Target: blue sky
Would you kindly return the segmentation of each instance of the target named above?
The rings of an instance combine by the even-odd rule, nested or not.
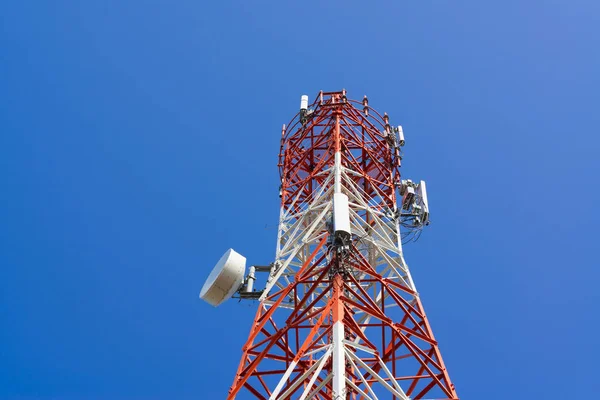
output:
[[[600,332],[597,247],[599,187],[600,7],[596,1],[483,1],[281,2],[109,1],[3,2],[0,6],[0,349],[0,399],[223,399],[233,377],[256,306],[231,300],[217,310],[197,300],[201,283],[224,250],[233,246],[255,264],[270,262],[274,255],[279,201],[276,163],[281,125],[296,112],[301,94],[346,88],[351,98],[369,95],[370,104],[404,126],[406,141],[403,176],[427,180],[433,221],[418,243],[407,246],[406,255],[451,376],[462,399],[572,399],[600,397],[597,368]]]

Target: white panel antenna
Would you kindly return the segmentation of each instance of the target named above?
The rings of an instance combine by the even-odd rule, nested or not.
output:
[[[401,125],[398,125],[397,129],[398,137],[398,143],[400,147],[404,146],[405,144],[405,137],[404,139],[403,129]]]
[[[419,185],[418,186],[419,195],[420,195],[423,205],[423,222],[427,224],[428,224],[429,218],[429,209],[427,193],[426,185],[425,181],[421,180]]]
[[[351,230],[349,212],[349,205],[348,196],[342,193],[335,193],[333,196],[333,229],[336,235],[337,234],[343,233],[350,237],[351,234]]]

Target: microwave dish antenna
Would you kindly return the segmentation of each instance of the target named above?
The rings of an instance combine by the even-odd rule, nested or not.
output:
[[[216,307],[232,297],[235,292],[239,289],[243,282],[246,266],[246,258],[241,255],[232,249],[228,249],[223,255],[212,270],[205,282],[201,290],[199,298]]]

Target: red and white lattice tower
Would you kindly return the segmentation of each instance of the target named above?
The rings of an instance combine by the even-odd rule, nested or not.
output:
[[[428,222],[428,208],[425,184],[400,179],[401,148],[404,144],[403,128],[390,125],[387,114],[382,115],[370,107],[366,97],[361,101],[349,100],[343,90],[338,92],[320,92],[312,104],[303,95],[300,111],[282,132],[279,167],[281,178],[281,206],[275,262],[268,267],[256,267],[268,274],[265,290],[259,292],[240,289],[240,297],[258,297],[260,303],[227,399],[459,399],[451,382],[402,251],[402,243],[413,239]],[[255,268],[245,283],[254,284]]]

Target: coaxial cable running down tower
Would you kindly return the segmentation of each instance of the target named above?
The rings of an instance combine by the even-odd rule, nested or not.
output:
[[[302,95],[300,111],[282,131],[279,160],[281,208],[275,261],[267,266],[252,266],[244,278],[245,258],[230,249],[219,262],[203,287],[200,297],[216,306],[233,295],[242,299],[258,299],[258,309],[227,399],[367,399],[458,399],[403,255],[402,244],[419,237],[422,227],[429,224],[429,210],[425,181],[401,180],[399,171],[404,143],[402,126],[391,126],[387,113],[382,115],[370,107],[366,95],[362,101],[351,100],[342,92],[320,92],[312,103]],[[255,282],[262,273],[265,278],[264,290],[255,290]]]

